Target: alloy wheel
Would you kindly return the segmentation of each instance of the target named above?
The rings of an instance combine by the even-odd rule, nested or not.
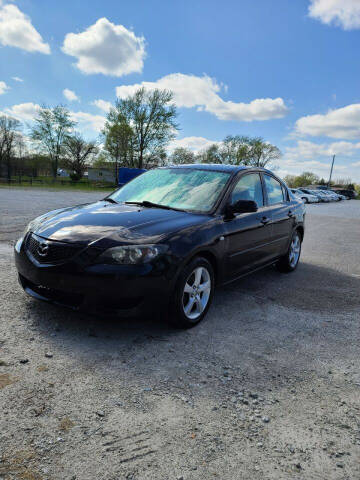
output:
[[[300,255],[301,242],[298,234],[294,234],[290,247],[289,254],[289,263],[292,268],[294,268],[298,262]]]
[[[185,283],[182,300],[183,310],[186,317],[191,320],[196,320],[205,310],[209,300],[212,286],[211,283],[211,279],[209,271],[205,267],[199,266],[201,267],[196,267],[188,277]]]

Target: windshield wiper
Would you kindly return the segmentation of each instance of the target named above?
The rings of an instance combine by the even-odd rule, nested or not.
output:
[[[167,205],[158,204],[150,201],[145,200],[143,201],[126,201],[123,203],[127,204],[131,204],[143,206],[149,208],[160,208],[170,210],[181,211],[185,211],[174,207],[171,207]]]
[[[117,204],[119,203],[117,202],[113,199],[109,197],[107,197],[102,200],[105,201],[112,203]]]

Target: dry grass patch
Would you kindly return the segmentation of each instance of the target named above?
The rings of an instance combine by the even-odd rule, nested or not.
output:
[[[1,389],[16,382],[17,380],[16,378],[12,378],[9,374],[0,374],[0,389]]]

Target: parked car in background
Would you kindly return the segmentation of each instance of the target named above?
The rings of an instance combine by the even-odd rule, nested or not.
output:
[[[342,200],[349,200],[349,198],[344,195],[341,194],[337,192],[335,192],[340,198]]]
[[[294,195],[300,198],[305,202],[303,203],[316,203],[320,201],[319,199],[320,198],[315,195],[306,193],[301,191],[301,190],[292,188],[291,191]]]
[[[330,201],[340,201],[341,199],[336,193],[331,191],[332,190],[325,190],[321,189],[320,192],[329,197]]]
[[[133,179],[142,174],[147,170],[143,169],[135,168],[120,167],[118,170],[118,186],[120,187],[124,185]]]
[[[297,189],[304,193],[316,196],[319,200],[321,202],[329,202],[331,201],[329,197],[323,194],[321,191],[304,188],[300,187],[302,188]]]
[[[106,313],[128,315],[150,312],[154,314],[169,312],[168,320],[180,327],[192,327],[204,318],[212,301],[215,285],[228,283],[268,265],[275,264],[281,272],[293,272],[298,265],[304,233],[305,208],[303,203],[290,194],[286,185],[269,170],[231,165],[196,164],[153,169],[140,175],[104,199],[93,203],[55,210],[39,217],[30,223],[15,246],[15,260],[21,285],[28,294],[38,299],[102,315]]]
[[[335,189],[331,190],[336,192],[335,193],[345,196],[346,199],[349,200],[355,198],[356,198],[357,195],[355,190],[349,189],[342,189],[336,188],[336,191]]]

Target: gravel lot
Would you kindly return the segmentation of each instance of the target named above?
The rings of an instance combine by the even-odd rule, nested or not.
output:
[[[21,480],[121,480],[270,479],[274,480],[291,479],[358,480],[360,474],[360,201],[313,205],[307,208],[307,227],[301,264],[294,274],[282,275],[272,267],[218,290],[206,321],[190,331],[174,331],[154,319],[113,320],[93,318],[32,300],[18,287],[11,246],[29,219],[53,208],[95,200],[105,195],[98,193],[51,192],[42,190],[0,189],[0,477]]]

